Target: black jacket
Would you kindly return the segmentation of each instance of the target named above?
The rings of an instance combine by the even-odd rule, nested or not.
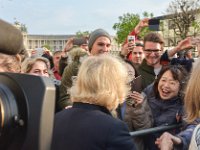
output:
[[[136,150],[129,133],[127,126],[121,121],[112,117],[110,113],[106,108],[99,106],[90,104],[82,103],[74,103],[72,108],[67,109],[60,112],[56,115],[54,131],[52,143],[52,150],[65,150],[63,149],[72,150]]]

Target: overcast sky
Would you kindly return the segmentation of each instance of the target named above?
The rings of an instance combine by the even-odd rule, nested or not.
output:
[[[146,11],[152,13],[156,16],[164,15],[169,3],[174,0],[171,0],[116,0],[0,0],[0,18],[9,22],[12,23],[16,20],[26,25],[28,29],[28,34],[74,34],[78,31],[91,31],[98,28],[102,28],[106,30],[114,36],[115,32],[112,28],[113,24],[118,22],[118,17],[126,13],[131,13],[138,14],[142,16],[142,12]]]

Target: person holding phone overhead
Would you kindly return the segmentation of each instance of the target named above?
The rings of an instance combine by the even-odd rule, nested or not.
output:
[[[139,21],[139,22],[134,29],[130,32],[125,41],[122,47],[122,49],[120,53],[121,57],[125,58],[131,61],[132,61],[132,50],[136,48],[134,47],[137,46],[137,43],[140,44],[144,45],[143,44],[143,40],[141,40],[140,36],[139,38],[139,34],[141,30],[141,29],[148,26],[148,22],[149,18],[145,18]],[[130,42],[130,37],[134,37],[135,41],[134,39],[134,42]],[[142,52],[141,50],[140,52]],[[142,54],[141,56],[143,56]]]
[[[139,73],[142,77],[142,89],[146,88],[149,85],[157,78],[157,76],[162,68],[162,66],[163,66],[170,63],[170,58],[172,57],[178,52],[187,48],[191,48],[192,46],[191,39],[187,38],[179,42],[173,49],[164,51],[164,40],[162,36],[158,33],[154,32],[150,32],[144,36],[143,47],[144,58],[141,63],[137,68],[139,72]],[[137,36],[142,28],[149,26],[150,28],[153,26],[158,26],[160,20],[155,18],[150,19],[148,18],[143,18],[129,35],[135,35],[136,39],[136,44],[137,42]],[[130,48],[128,46],[126,49],[126,43],[120,54],[126,56],[126,58],[130,59],[129,55],[129,51],[125,50]]]

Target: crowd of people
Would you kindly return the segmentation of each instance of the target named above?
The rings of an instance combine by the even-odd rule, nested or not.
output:
[[[73,149],[99,149],[144,150],[171,150],[174,148],[182,150],[200,148],[200,131],[199,127],[200,121],[200,89],[197,82],[200,78],[200,59],[194,60],[192,57],[190,49],[195,45],[200,44],[197,39],[195,44],[194,38],[188,37],[182,40],[172,49],[168,50],[164,50],[164,39],[158,32],[150,32],[145,35],[143,39],[139,36],[140,30],[148,25],[148,17],[139,22],[137,26],[131,31],[129,35],[134,36],[135,40],[130,41],[126,39],[118,56],[109,55],[112,43],[110,34],[103,29],[96,29],[87,37],[77,38],[75,37],[68,40],[63,50],[56,51],[51,55],[49,51],[45,50],[41,56],[28,56],[23,44],[23,39],[20,31],[11,25],[0,19],[0,32],[3,38],[0,38],[0,72],[9,72],[35,75],[50,79],[55,85],[56,89],[54,130],[52,138],[52,150]],[[181,123],[185,126],[165,132],[158,132],[142,136],[132,138],[128,132],[168,125],[180,124]],[[184,56],[180,58],[174,56],[176,55],[183,52]]]

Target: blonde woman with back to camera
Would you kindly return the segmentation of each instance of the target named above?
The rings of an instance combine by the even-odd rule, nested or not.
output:
[[[127,73],[126,68],[117,58],[113,58],[113,56],[100,55],[98,56],[93,56],[89,57],[84,61],[80,67],[78,74],[77,79],[71,90],[71,98],[73,102],[72,108],[67,109],[60,112],[56,114],[55,121],[53,138],[52,143],[52,150],[60,150],[64,149],[73,150],[99,150],[103,149],[112,150],[136,150],[129,133],[128,129],[125,123],[113,117],[110,112],[116,109],[119,104],[122,103],[125,98],[128,91],[127,78]]]

